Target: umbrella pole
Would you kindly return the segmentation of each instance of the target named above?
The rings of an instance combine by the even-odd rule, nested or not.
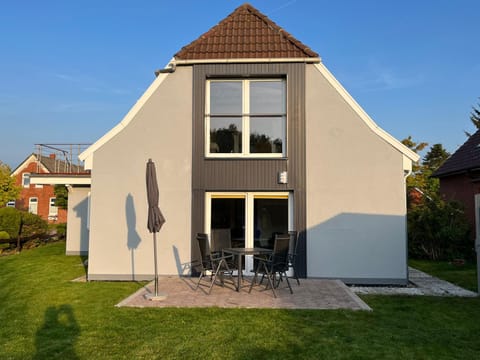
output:
[[[154,269],[155,273],[154,284],[155,296],[158,296],[158,277],[157,258],[157,247],[156,234],[154,231],[153,235],[154,247]]]

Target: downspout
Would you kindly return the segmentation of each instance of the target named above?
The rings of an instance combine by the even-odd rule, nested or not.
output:
[[[407,179],[412,173],[412,166],[413,160],[408,159],[404,154],[403,157],[403,164],[404,176],[405,198],[405,233],[405,239],[406,249],[405,247],[406,255],[406,275],[407,284],[404,285],[408,285],[409,281],[408,252],[408,245],[409,241],[408,236],[408,232],[407,209],[407,190],[406,183]]]

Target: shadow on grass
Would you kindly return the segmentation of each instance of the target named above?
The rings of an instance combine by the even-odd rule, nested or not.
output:
[[[36,351],[33,359],[44,359],[49,358],[52,354],[56,354],[59,358],[68,359],[78,359],[74,346],[77,339],[80,334],[80,329],[75,318],[72,307],[66,304],[58,306],[49,306],[44,313],[44,322],[41,328],[37,329],[35,341]]]

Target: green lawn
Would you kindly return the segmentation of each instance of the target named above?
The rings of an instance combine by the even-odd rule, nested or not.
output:
[[[208,308],[204,309],[152,309],[114,308],[115,304],[142,286],[135,283],[106,282],[74,283],[69,281],[85,273],[79,257],[65,257],[63,243],[57,243],[11,256],[0,258],[0,359],[255,359],[478,359],[480,352],[480,298],[456,298],[365,296],[364,300],[373,308],[374,312],[354,311],[270,310]]]
[[[476,264],[471,263],[467,263],[464,265],[455,265],[449,262],[443,261],[439,262],[424,260],[410,260],[409,265],[415,268],[455,284],[472,291],[477,292],[477,277]]]

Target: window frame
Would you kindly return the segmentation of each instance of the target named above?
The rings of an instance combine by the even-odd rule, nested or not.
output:
[[[244,79],[232,77],[233,78],[211,78],[206,80],[205,85],[205,100],[204,129],[205,139],[204,150],[206,158],[269,158],[278,159],[287,157],[287,144],[288,100],[288,90],[286,77],[255,77]],[[250,127],[251,119],[261,118],[259,117],[266,117],[279,118],[282,122],[284,138],[282,140],[282,152],[274,153],[258,153],[250,152]],[[237,153],[224,153],[210,152],[210,130],[211,118],[229,117],[241,119],[242,127],[242,151]],[[280,82],[284,83],[285,95],[284,99],[285,103],[285,109],[283,113],[261,114],[254,114],[250,113],[250,83],[257,82]],[[213,82],[238,82],[242,83],[242,114],[216,114],[212,116],[210,109],[211,101],[210,84]]]
[[[50,197],[49,200],[49,211],[48,216],[50,217],[54,217],[58,216],[58,207],[54,205],[56,198],[57,197]],[[52,211],[53,210],[55,211]]]
[[[22,187],[25,188],[30,188],[30,173],[26,172],[22,174]],[[26,184],[26,179],[28,179],[28,184]]]
[[[30,197],[29,199],[29,203],[28,212],[33,214],[38,215],[38,197]],[[32,204],[35,204],[35,211],[32,211]]]

